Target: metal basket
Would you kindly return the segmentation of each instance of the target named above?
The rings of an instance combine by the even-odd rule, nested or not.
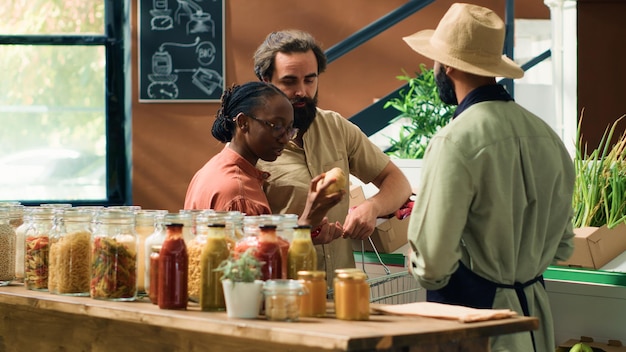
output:
[[[373,278],[368,278],[367,281],[370,286],[370,302],[384,304],[403,304],[417,302],[419,298],[419,292],[422,288],[407,270],[402,272],[392,273],[390,269],[385,265],[370,237],[368,239],[377,257],[385,272],[385,275]],[[333,300],[333,290],[331,287],[328,292],[328,298]],[[365,249],[362,243],[361,253],[364,258]],[[367,273],[365,269],[365,265],[363,262],[363,271]]]

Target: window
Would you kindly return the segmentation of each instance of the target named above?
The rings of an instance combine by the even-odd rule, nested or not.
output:
[[[130,42],[129,6],[128,1],[112,0],[31,0],[27,1],[1,1],[0,6],[0,63],[3,73],[0,77],[0,183],[0,201],[17,200],[25,204],[68,202],[76,204],[117,204],[130,203],[130,149],[129,82],[128,77],[129,49],[123,45]]]

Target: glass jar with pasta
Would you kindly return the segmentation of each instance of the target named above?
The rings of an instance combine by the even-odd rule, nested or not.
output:
[[[91,223],[94,211],[84,208],[70,208],[63,211],[63,215],[58,221],[56,229],[50,237],[48,290],[54,294],[81,296],[90,296],[90,266],[91,238],[92,234]]]
[[[137,275],[137,240],[135,230],[135,217],[134,212],[105,209],[96,216],[94,231],[91,246],[91,272],[90,297],[97,299],[119,301],[131,301],[136,299],[137,291],[136,279]]]
[[[35,207],[30,212],[31,219],[29,227],[25,230],[24,237],[24,284],[27,289],[31,290],[46,291],[48,288],[49,241],[51,232],[55,221],[55,214],[59,208],[43,207]]]

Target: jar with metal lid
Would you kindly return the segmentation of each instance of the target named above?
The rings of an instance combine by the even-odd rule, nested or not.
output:
[[[272,224],[277,225],[277,235],[281,238],[285,240],[290,243],[292,241],[294,228],[298,226],[298,214],[275,214],[271,216],[272,220]]]
[[[183,233],[184,224],[180,222],[182,214],[167,214],[164,219],[164,223],[166,227],[166,237],[162,245],[159,257],[158,280],[157,284],[158,298],[158,305],[160,309],[186,309],[188,302],[188,255],[184,238]]]
[[[188,256],[188,290],[189,300],[195,302],[199,302],[200,298],[201,272],[201,257],[202,251],[206,243],[209,222],[214,223],[224,223],[223,219],[215,216],[216,212],[213,210],[207,209],[209,210],[193,210],[194,220],[193,224],[195,225],[194,237],[186,243]],[[184,210],[187,212],[193,212],[190,210]]]
[[[55,208],[45,207],[37,207],[32,209],[30,225],[26,230],[24,234],[24,284],[27,289],[32,290],[46,291],[48,289],[49,259],[49,245],[50,235],[55,224],[56,214]]]
[[[159,214],[165,215],[169,211],[165,210],[142,209],[135,211],[135,231],[137,235],[137,289],[139,295],[146,295],[145,280],[145,276],[148,271],[146,269],[146,261],[150,259],[145,256],[151,253],[147,251],[145,243],[147,238],[155,231],[155,217]]]
[[[105,209],[96,216],[95,221],[94,233],[92,237],[91,276],[90,294],[92,298],[105,300],[122,301],[131,301],[136,299],[137,293],[137,240],[135,230],[135,216],[133,212],[128,211]]]
[[[9,224],[13,227],[14,231],[23,223],[23,214],[25,206],[19,202],[15,201],[16,202],[0,202],[0,208],[7,209],[9,218]]]
[[[13,229],[16,235],[14,242],[13,260],[15,268],[14,271],[14,280],[18,282],[23,282],[24,262],[24,239],[22,231],[21,241],[18,242],[18,229],[24,225],[24,216],[25,206],[16,201],[8,201],[6,202],[0,202],[0,208],[8,211],[9,224]],[[20,260],[18,263],[18,246],[21,250]],[[18,276],[18,270],[20,275]]]
[[[150,282],[157,283],[158,281],[158,271],[159,263],[160,251],[162,247],[161,245],[153,245],[151,249],[149,257],[150,262],[149,271]],[[149,297],[150,301],[154,304],[158,304],[158,285],[155,284],[149,291]]]
[[[201,310],[206,311],[221,311],[226,309],[225,303],[224,294],[220,278],[222,274],[216,270],[223,261],[229,258],[230,252],[226,238],[225,224],[215,223],[211,223],[207,225],[208,229],[206,241],[201,253],[200,263],[201,273],[199,301]]]
[[[313,271],[300,271],[297,273],[298,279],[301,283],[308,293],[303,294],[300,301],[300,316],[305,317],[322,317],[326,315],[326,298],[327,294],[326,275],[325,271],[311,270]]]
[[[311,238],[311,225],[302,225],[296,227],[293,231],[293,238],[288,249],[288,279],[297,279],[298,273],[300,271],[311,271],[317,269],[317,254]]]
[[[268,320],[281,321],[298,321],[300,313],[300,298],[306,291],[303,285],[297,280],[289,280],[282,279],[278,280],[266,280],[263,287],[263,291],[265,298],[265,315]]]
[[[345,320],[368,320],[370,308],[369,300],[370,296],[370,287],[366,280],[367,277],[364,271],[356,270],[345,271],[337,273],[334,282],[334,298],[336,319]]]
[[[15,232],[9,221],[9,213],[8,209],[0,208],[0,286],[8,286],[15,277],[15,241],[16,237]]]
[[[91,243],[93,211],[85,208],[69,208],[64,210],[50,237],[48,290],[54,294],[81,296],[90,296]]]
[[[155,246],[161,246],[166,236],[166,232],[164,222],[164,218],[167,213],[159,213],[155,215],[154,221],[155,221],[153,233],[146,238],[144,245],[144,249],[145,253],[151,253],[151,249]],[[156,285],[156,282],[152,282],[150,277],[151,263],[149,256],[146,256],[144,262],[144,286],[145,290],[149,295],[151,286]]]

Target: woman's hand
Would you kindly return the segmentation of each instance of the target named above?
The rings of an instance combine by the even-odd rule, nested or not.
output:
[[[328,223],[328,220],[325,216],[320,225],[315,229],[315,233],[312,232],[312,240],[314,244],[318,245],[323,244],[327,244],[338,238],[342,237],[343,233],[342,225],[338,222],[332,223]]]
[[[325,177],[325,173],[322,173],[311,180],[305,208],[298,221],[298,225],[310,225],[314,228],[321,224],[328,211],[330,209],[341,201],[346,192],[344,189],[338,192],[332,194],[326,195],[325,190],[337,180],[334,179],[322,185],[317,190],[317,183]]]

